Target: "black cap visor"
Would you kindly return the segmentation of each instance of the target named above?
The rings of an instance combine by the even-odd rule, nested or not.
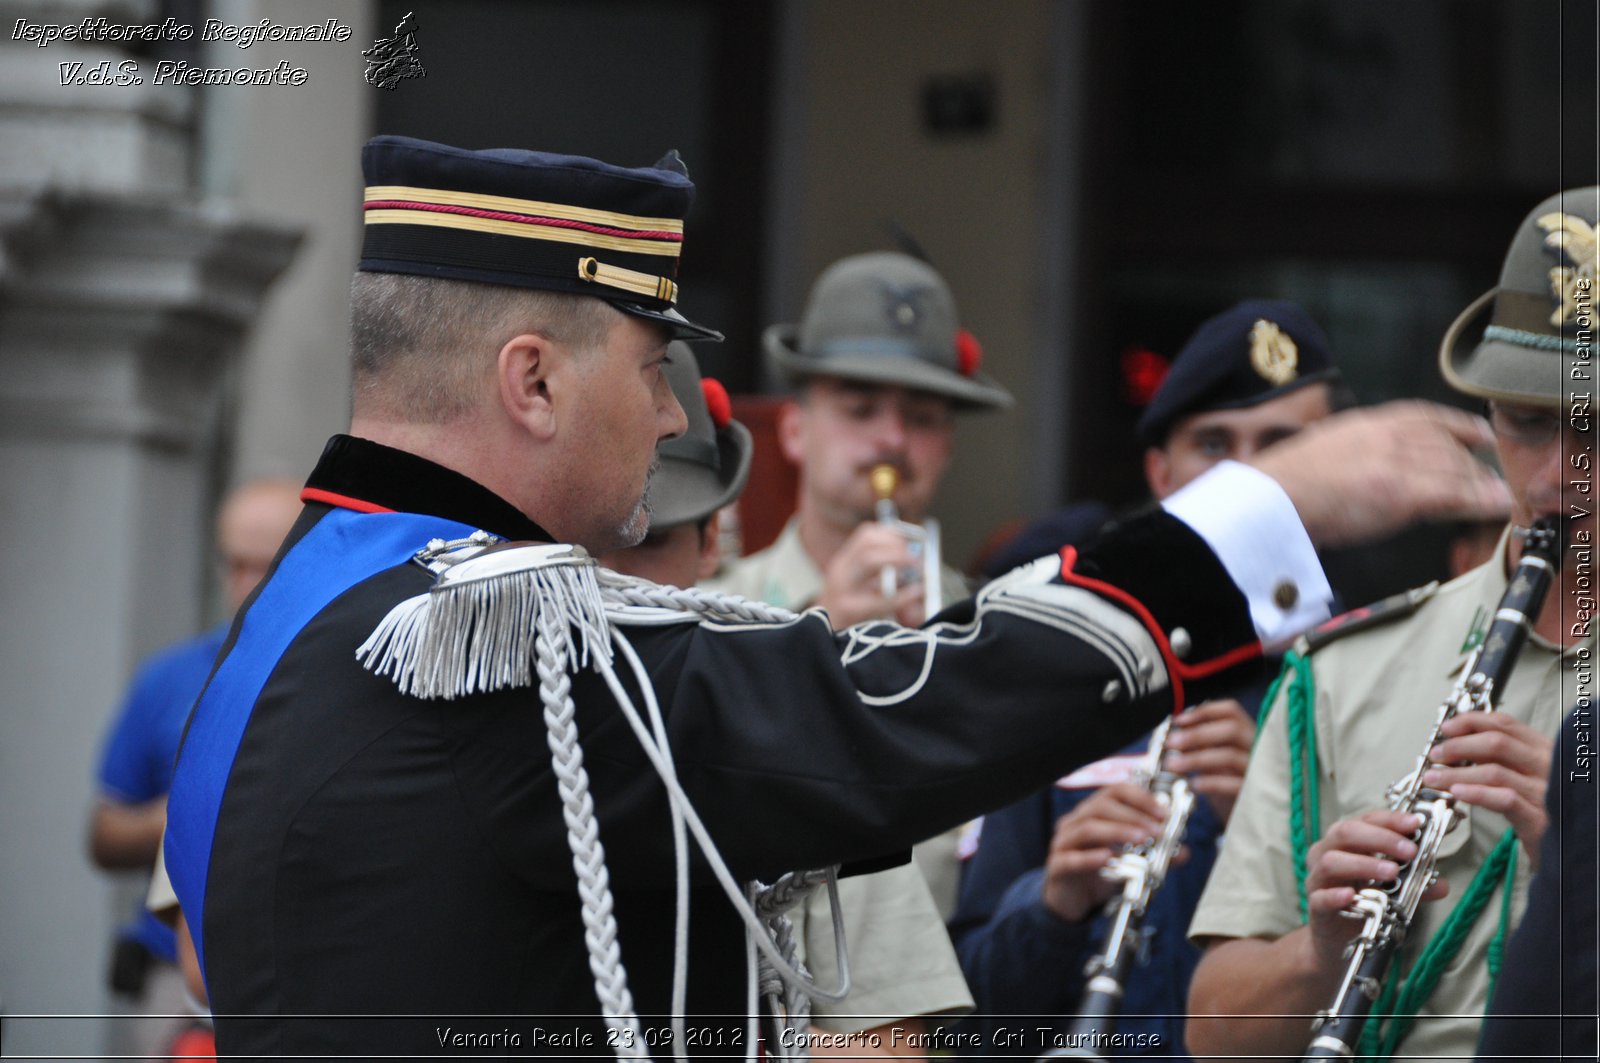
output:
[[[722,342],[725,337],[721,332],[690,321],[674,308],[655,308],[635,302],[607,298],[606,301],[620,311],[633,316],[659,322],[668,328],[670,334],[669,339],[680,339],[694,341]]]

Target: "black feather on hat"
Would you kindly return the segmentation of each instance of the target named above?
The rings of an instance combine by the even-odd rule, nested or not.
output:
[[[848,257],[829,266],[814,283],[800,325],[785,324],[768,327],[763,343],[775,367],[790,381],[818,375],[897,386],[939,395],[967,408],[1010,408],[1013,396],[981,370],[981,349],[974,336],[959,326],[954,301],[944,281],[932,267],[903,253],[879,252]]]

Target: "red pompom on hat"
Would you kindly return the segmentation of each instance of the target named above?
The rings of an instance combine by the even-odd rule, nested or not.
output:
[[[726,428],[732,419],[731,401],[723,385],[716,378],[703,377],[700,382],[702,393],[704,397],[709,415],[715,427],[719,430]]]
[[[982,365],[982,347],[976,337],[966,328],[958,328],[956,336],[957,370],[963,377],[972,377]]]
[[[1132,404],[1139,407],[1147,407],[1153,400],[1169,372],[1171,367],[1167,359],[1155,352],[1143,347],[1130,347],[1122,353],[1120,361],[1124,397]]]

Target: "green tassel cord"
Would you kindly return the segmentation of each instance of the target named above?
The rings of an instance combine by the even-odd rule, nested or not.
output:
[[[1517,864],[1517,841],[1513,831],[1507,830],[1484,862],[1451,913],[1423,947],[1409,971],[1403,971],[1399,956],[1395,957],[1362,1035],[1359,1053],[1364,1061],[1388,1060],[1415,1023],[1416,1016],[1462,948],[1468,934],[1497,889],[1502,892],[1497,929],[1487,952],[1491,997],[1511,919],[1511,899]],[[1314,838],[1321,837],[1318,751],[1315,730],[1315,681],[1308,655],[1292,651],[1285,655],[1283,667],[1263,701],[1269,712],[1281,691],[1285,708],[1290,776],[1290,841],[1302,923],[1309,918],[1306,883],[1308,852]]]
[[[1300,916],[1303,922],[1308,919],[1308,897],[1306,888],[1307,854],[1313,839],[1320,835],[1320,804],[1318,754],[1314,722],[1315,698],[1315,681],[1308,655],[1291,650],[1285,655],[1282,669],[1263,702],[1271,710],[1281,689],[1285,705],[1290,767],[1290,812],[1289,827]],[[1267,712],[1263,712],[1258,730],[1265,727]]]
[[[1409,972],[1400,973],[1398,962],[1390,968],[1379,1003],[1363,1031],[1360,1048],[1362,1059],[1375,1061],[1391,1059],[1399,1043],[1412,1029],[1418,1012],[1432,994],[1444,972],[1459,953],[1472,928],[1497,889],[1504,887],[1497,928],[1489,949],[1490,998],[1509,924],[1509,898],[1512,892],[1516,868],[1517,841],[1514,832],[1508,829],[1483,863],[1452,912],[1429,939]],[[1386,996],[1393,999],[1392,1006],[1381,1007]]]

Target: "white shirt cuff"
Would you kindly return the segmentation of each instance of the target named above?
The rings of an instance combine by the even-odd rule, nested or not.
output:
[[[1195,531],[1207,543],[1246,598],[1256,630],[1268,652],[1286,647],[1299,633],[1329,618],[1333,594],[1310,539],[1289,497],[1274,479],[1250,466],[1233,461],[1223,461],[1161,502],[1165,510]]]

